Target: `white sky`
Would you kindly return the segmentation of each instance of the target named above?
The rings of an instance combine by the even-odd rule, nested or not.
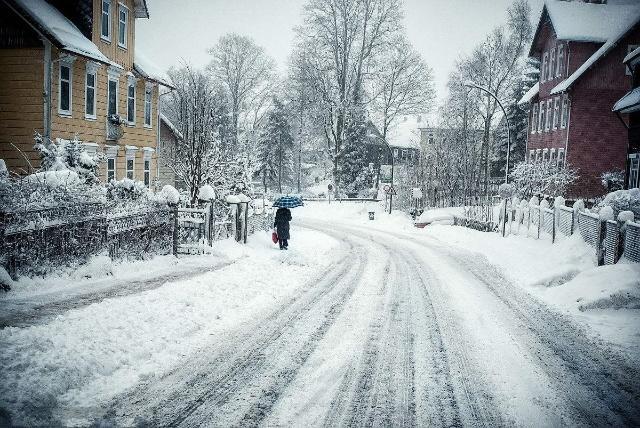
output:
[[[301,13],[304,0],[148,0],[150,19],[138,19],[136,23],[137,34],[136,47],[161,68],[166,69],[184,60],[196,66],[206,65],[210,59],[206,51],[215,44],[219,37],[229,32],[235,32],[252,37],[259,44],[276,60],[281,72],[285,71],[294,36],[293,28],[301,23]],[[460,55],[468,53],[492,28],[505,22],[507,8],[512,0],[405,0],[405,23],[409,39],[433,69],[438,96],[441,101],[446,94],[446,81],[455,61]],[[532,20],[536,23],[544,0],[529,0],[533,11]]]

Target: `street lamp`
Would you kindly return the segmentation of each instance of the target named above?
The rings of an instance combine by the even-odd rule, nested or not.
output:
[[[505,173],[505,183],[508,183],[509,168],[510,152],[511,139],[510,130],[510,125],[507,112],[503,105],[500,101],[498,97],[493,93],[487,89],[478,85],[472,81],[467,81],[462,84],[466,87],[478,89],[486,93],[492,97],[498,104],[502,110],[506,121],[507,131],[507,153]]]

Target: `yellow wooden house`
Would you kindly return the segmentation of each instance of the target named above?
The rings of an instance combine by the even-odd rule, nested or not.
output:
[[[0,158],[4,159],[10,171],[26,175],[39,166],[39,158],[33,147],[36,132],[52,139],[80,139],[89,152],[102,152],[106,160],[100,169],[103,180],[130,178],[143,181],[150,187],[157,177],[157,144],[159,133],[158,106],[160,86],[172,88],[171,83],[135,49],[135,19],[149,17],[146,0],[0,0]]]

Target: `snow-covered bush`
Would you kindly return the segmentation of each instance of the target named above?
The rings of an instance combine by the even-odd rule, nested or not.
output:
[[[524,211],[528,209],[529,207],[529,202],[526,200],[524,199],[520,201],[520,209]]]
[[[512,171],[510,175],[517,190],[523,197],[529,197],[535,194],[541,194],[555,196],[564,194],[567,188],[579,178],[577,171],[567,166],[560,166],[554,163],[546,161],[528,161],[517,164]]]
[[[68,169],[61,169],[59,170],[43,171],[35,173],[25,177],[25,180],[30,182],[39,183],[49,187],[67,187],[69,188],[77,186],[83,183],[82,181],[76,172]]]
[[[129,201],[138,200],[147,196],[148,196],[148,190],[144,183],[139,181],[135,181],[128,178],[125,178],[121,180],[113,180],[106,185],[107,193],[108,198],[115,201]]]
[[[201,187],[200,188],[198,194],[198,199],[204,201],[210,201],[216,198],[216,195],[214,190],[212,186],[206,184]]]
[[[585,204],[584,200],[580,199],[579,199],[574,203],[573,207],[573,211],[577,213],[585,210]]]
[[[499,192],[500,197],[505,199],[510,198],[514,195],[515,191],[515,187],[513,184],[509,183],[504,183],[499,186],[498,194]]]
[[[8,179],[9,177],[9,173],[4,160],[2,159],[0,159],[0,181],[4,181]]]
[[[615,170],[606,172],[601,175],[601,182],[604,188],[609,192],[619,190],[624,187],[624,171],[619,170]]]
[[[103,157],[97,153],[94,157],[88,153],[82,143],[76,137],[72,140],[68,140],[58,139],[54,142],[40,134],[36,134],[34,149],[41,154],[41,172],[48,171],[70,170],[77,174],[81,182],[88,184],[94,184],[98,183],[98,166]]]
[[[530,206],[539,206],[540,204],[539,198],[535,195],[530,198],[529,203]]]
[[[610,220],[614,220],[615,217],[613,208],[610,206],[603,206],[599,211],[599,217],[601,221]]]
[[[631,211],[622,211],[618,214],[617,218],[618,222],[625,223],[628,221],[632,222],[635,220],[635,216],[633,212]]]
[[[170,185],[165,185],[161,190],[156,196],[156,200],[159,202],[164,203],[171,205],[177,205],[180,201],[180,194],[177,189]]]
[[[637,188],[633,189],[615,191],[607,194],[603,201],[598,204],[597,209],[600,210],[605,207],[612,207],[615,216],[622,211],[629,211],[633,212],[635,216],[640,218],[640,189]]]
[[[540,203],[540,207],[543,208],[549,208],[550,204],[549,203],[546,199],[542,199]]]
[[[566,202],[564,197],[560,196],[557,196],[554,200],[554,208],[557,208],[566,206]]]

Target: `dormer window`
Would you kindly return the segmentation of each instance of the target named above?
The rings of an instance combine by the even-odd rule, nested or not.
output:
[[[101,38],[107,41],[111,41],[111,24],[110,26],[111,20],[111,0],[102,0],[101,28]]]
[[[127,48],[127,39],[128,19],[129,11],[127,7],[122,4],[119,4],[118,18],[118,46],[123,48]]]

